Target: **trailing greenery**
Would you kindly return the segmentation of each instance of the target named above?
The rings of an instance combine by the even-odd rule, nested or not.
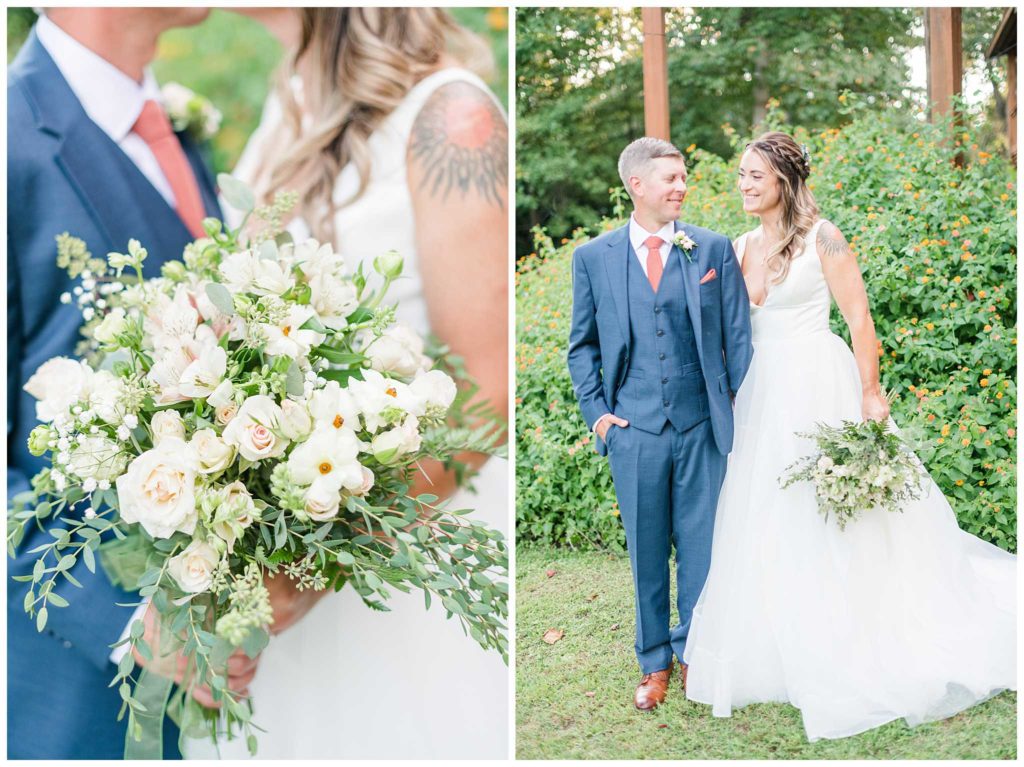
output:
[[[633,595],[628,556],[604,553],[553,552],[520,546],[517,552],[516,735],[517,759],[1014,759],[1016,755],[1016,694],[1009,691],[952,718],[911,728],[898,721],[853,737],[807,743],[798,709],[782,703],[756,704],[737,709],[731,718],[713,718],[708,706],[687,701],[675,675],[665,703],[652,713],[638,713],[632,706],[632,692],[639,679],[633,648]],[[542,640],[550,628],[565,633],[552,645]]]
[[[917,453],[956,511],[960,527],[1010,551],[1016,551],[1016,192],[1013,169],[1006,160],[978,149],[969,130],[894,111],[879,115],[844,94],[839,105],[848,123],[843,129],[795,130],[796,137],[810,146],[813,167],[809,181],[823,214],[844,232],[860,260],[880,344],[882,386],[899,394],[892,407],[896,423],[924,435],[925,444]],[[517,539],[569,546],[621,548],[624,544],[607,463],[597,456],[575,403],[565,361],[572,299],[570,265],[572,249],[589,237],[622,224],[627,210],[621,189],[614,194],[611,216],[556,243],[542,231],[536,231],[536,254],[521,260],[517,277]],[[735,188],[735,162],[691,146],[689,191],[682,219],[735,237],[756,224],[744,215]],[[844,322],[834,309],[832,330],[848,338]],[[768,114],[766,126],[788,129],[774,110]],[[953,149],[968,153],[963,168],[951,163]],[[746,142],[727,128],[734,151]]]

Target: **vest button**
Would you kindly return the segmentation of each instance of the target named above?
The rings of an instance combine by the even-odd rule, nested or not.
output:
[[[669,407],[670,403],[667,399],[663,402],[663,406],[665,407]]]
[[[661,308],[659,307],[655,307],[654,310],[655,314],[660,314],[661,310]]]
[[[664,360],[666,356],[665,353],[659,353],[659,358],[660,360]]]
[[[660,337],[664,335],[664,330],[659,329],[656,334],[659,338]]]
[[[667,384],[669,380],[667,377],[666,378],[662,378],[662,384]]]

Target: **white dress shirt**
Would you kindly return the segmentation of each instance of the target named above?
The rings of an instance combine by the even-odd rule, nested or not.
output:
[[[89,49],[43,15],[38,20],[35,28],[39,41],[53,60],[90,119],[118,145],[151,183],[172,208],[176,207],[174,194],[152,151],[143,139],[131,131],[146,101],[152,99],[162,104],[161,92],[151,71],[146,67],[141,84]]]
[[[36,32],[40,42],[55,63],[90,119],[118,145],[161,194],[171,207],[175,207],[175,199],[169,183],[149,147],[141,137],[131,131],[141,112],[145,101],[149,99],[161,101],[160,91],[151,72],[147,68],[141,85],[73,38],[45,16],[38,18]],[[149,601],[147,598],[133,613],[121,635],[122,640],[128,637],[132,623],[143,616]],[[115,665],[128,650],[128,644],[123,644],[110,652],[110,659]]]
[[[668,222],[656,232],[649,232],[635,220],[635,215],[631,215],[629,222],[629,239],[643,270],[645,276],[647,276],[647,266],[648,248],[644,242],[651,236],[658,236],[664,241],[660,249],[660,253],[663,269],[666,265],[668,257],[672,247],[672,239],[675,234],[674,222]]]

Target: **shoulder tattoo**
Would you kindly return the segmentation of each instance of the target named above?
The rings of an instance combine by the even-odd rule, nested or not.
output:
[[[839,229],[832,222],[825,221],[818,229],[816,240],[816,245],[819,251],[825,255],[833,257],[838,257],[849,253],[849,246],[847,240]]]
[[[410,160],[418,165],[422,178],[419,187],[444,200],[454,197],[461,201],[475,194],[488,203],[503,207],[507,193],[508,171],[508,129],[502,114],[488,94],[467,83],[452,83],[437,90],[427,101],[414,123],[409,148]]]

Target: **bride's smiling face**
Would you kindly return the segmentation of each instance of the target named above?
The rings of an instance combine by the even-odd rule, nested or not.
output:
[[[780,205],[780,185],[777,176],[760,154],[753,150],[748,150],[742,155],[738,175],[738,188],[742,196],[743,208],[746,213],[760,216]]]

